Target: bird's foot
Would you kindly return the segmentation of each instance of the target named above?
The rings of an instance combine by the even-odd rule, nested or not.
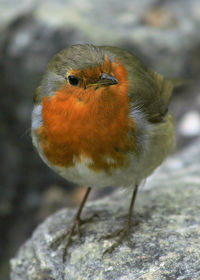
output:
[[[113,244],[105,250],[103,254],[110,253],[111,253],[121,244],[124,239],[130,238],[130,231],[132,226],[133,226],[130,221],[127,221],[122,229],[118,230],[103,237],[103,239],[115,239]],[[136,225],[136,223],[133,224]]]
[[[67,260],[66,259],[68,249],[72,242],[73,237],[76,236],[80,239],[82,235],[81,226],[84,224],[91,222],[93,219],[93,218],[97,216],[97,214],[95,214],[90,217],[86,219],[83,220],[79,218],[75,218],[72,225],[68,231],[59,236],[52,242],[51,247],[51,248],[55,250],[63,241],[64,239],[66,242],[64,247],[63,256],[63,261]]]

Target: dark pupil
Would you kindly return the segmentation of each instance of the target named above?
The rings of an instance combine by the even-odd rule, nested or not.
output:
[[[69,83],[74,86],[77,86],[79,82],[78,78],[74,77],[76,76],[69,75],[71,76],[68,76]]]

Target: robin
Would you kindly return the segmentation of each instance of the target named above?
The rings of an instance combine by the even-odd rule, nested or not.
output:
[[[140,182],[151,174],[159,166],[169,153],[174,145],[174,126],[173,119],[168,111],[168,107],[173,88],[173,82],[163,77],[146,66],[135,56],[127,51],[116,47],[106,46],[83,45],[79,44],[71,46],[63,50],[53,57],[49,63],[42,80],[34,95],[34,106],[32,116],[32,135],[33,143],[44,162],[57,173],[68,180],[79,185],[88,187],[73,224],[67,235],[65,254],[74,234],[81,224],[81,212],[92,188],[102,188],[107,186],[124,187],[132,186],[133,192],[128,213],[128,219],[112,245],[107,251],[111,252],[124,238],[130,231],[132,211]]]

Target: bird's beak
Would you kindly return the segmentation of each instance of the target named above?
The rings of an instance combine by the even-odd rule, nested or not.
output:
[[[103,72],[100,78],[97,82],[98,85],[101,86],[106,86],[118,84],[118,80],[114,77],[108,74],[104,73]]]
[[[96,86],[96,89],[102,86],[106,86],[115,85],[119,83],[117,79],[114,77],[108,74],[104,73],[102,73],[101,78],[100,76],[99,80],[96,81],[87,85],[86,88],[93,87],[91,86]]]

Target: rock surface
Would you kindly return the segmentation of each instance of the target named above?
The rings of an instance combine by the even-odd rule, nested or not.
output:
[[[142,188],[138,196],[133,219],[138,223],[132,227],[130,241],[125,241],[111,254],[102,254],[113,242],[109,239],[101,239],[107,234],[122,228],[130,197],[129,191],[119,191],[110,197],[87,204],[84,211],[84,216],[89,217],[93,212],[98,214],[94,221],[83,226],[83,233],[81,240],[75,239],[69,250],[67,259],[63,264],[62,257],[64,243],[60,243],[56,250],[51,248],[51,242],[69,228],[74,212],[73,210],[63,209],[50,217],[36,229],[31,238],[22,246],[17,255],[11,262],[12,267],[11,280],[48,280],[52,279],[61,280],[102,280],[132,280],[137,279],[141,280],[150,279],[157,280],[174,279],[178,280],[187,279],[200,280],[200,217],[199,213],[200,179],[199,168],[200,146],[198,141],[184,151],[168,159],[147,182],[146,187]]]

